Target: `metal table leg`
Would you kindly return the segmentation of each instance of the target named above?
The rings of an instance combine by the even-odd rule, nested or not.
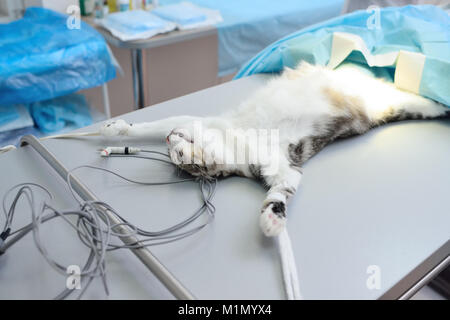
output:
[[[107,84],[105,82],[102,87],[103,100],[104,106],[104,110],[106,118],[106,119],[110,119],[111,117],[111,113],[109,97]]]
[[[131,49],[132,70],[133,84],[134,106],[135,110],[143,108],[145,106],[144,95],[143,83],[142,60],[142,49]]]

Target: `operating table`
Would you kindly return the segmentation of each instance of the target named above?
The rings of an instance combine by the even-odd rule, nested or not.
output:
[[[288,207],[288,227],[296,259],[301,290],[306,299],[390,299],[407,298],[450,263],[450,204],[448,197],[450,189],[449,149],[450,120],[400,121],[377,128],[361,136],[336,141],[310,160],[305,166],[300,188]],[[215,221],[200,232],[178,242],[149,248],[156,258],[198,299],[285,299],[281,267],[275,240],[264,236],[259,228],[258,218],[265,191],[257,181],[238,177],[231,177],[219,181],[213,202],[216,208]],[[198,185],[194,183],[159,186],[140,186],[129,184],[103,173],[81,170],[75,174],[89,189],[136,225],[155,230],[167,227],[188,216],[200,203]],[[107,146],[132,145],[164,151],[166,146],[142,139],[107,139],[102,136],[76,139],[47,140],[43,143],[68,169],[87,164],[105,167],[126,176],[145,181],[165,180],[176,175],[169,167],[140,159],[100,157],[97,149]],[[50,299],[65,287],[66,279],[48,266],[35,247],[29,235],[0,258],[0,299]],[[150,121],[179,114],[212,115],[234,107],[263,85],[271,76],[255,75],[207,89],[124,115],[119,117],[129,122]],[[65,181],[28,145],[0,156],[0,196],[16,183],[35,182],[45,185],[55,196],[55,205],[66,210],[77,205],[69,193]],[[172,295],[144,265],[127,249],[107,253],[107,275],[111,299],[174,299]],[[43,240],[51,253],[63,264],[81,264],[89,253],[68,226],[57,222],[50,222],[42,227]],[[86,299],[106,299],[101,280],[95,280],[85,295]],[[29,223],[31,218],[27,211],[17,210],[17,226]],[[380,286],[375,288],[367,284],[372,275],[371,270],[376,270]],[[99,128],[100,123],[80,130],[91,131]]]

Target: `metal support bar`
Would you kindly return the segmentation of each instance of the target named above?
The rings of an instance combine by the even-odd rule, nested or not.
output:
[[[139,102],[139,108],[145,108],[144,93],[143,77],[143,73],[142,66],[143,68],[142,61],[142,49],[137,49],[136,56],[136,60],[138,75],[138,86],[139,96],[138,94]]]
[[[417,293],[420,289],[426,285],[436,277],[438,276],[440,272],[450,265],[450,256],[448,256],[448,257],[438,264],[438,265],[419,281],[411,288],[400,297],[399,300],[407,300],[409,299]]]
[[[146,247],[135,249],[130,249],[141,261],[165,286],[177,299],[190,300],[195,299],[193,295],[181,284]],[[44,145],[41,144],[38,139],[31,135],[28,135],[21,138],[20,145],[23,146],[29,144],[40,156],[44,158],[47,162],[59,175],[65,182],[69,172]],[[73,176],[71,180],[74,191],[85,201],[98,201],[97,197],[77,178]],[[140,244],[139,238],[133,236],[124,236],[119,238],[126,245],[133,245]],[[117,224],[122,222],[105,208],[101,208],[107,216],[112,224]],[[122,234],[132,234],[131,230],[127,226],[121,225],[113,230]]]
[[[109,97],[107,84],[106,83],[102,85],[102,91],[104,107],[104,111],[105,113],[106,119],[110,119],[111,118],[111,114]]]
[[[398,299],[403,300],[408,299],[413,296],[416,292],[435,277],[450,264],[450,239],[445,244],[440,247],[431,255],[422,262],[382,295],[379,299],[384,300],[391,300]]]
[[[134,102],[134,106],[135,110],[143,108],[145,106],[144,95],[143,81],[142,60],[142,49],[132,49],[131,51],[132,67],[133,89]]]

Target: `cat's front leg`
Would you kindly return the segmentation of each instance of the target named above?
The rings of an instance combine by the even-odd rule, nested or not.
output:
[[[267,236],[276,236],[280,234],[285,227],[287,219],[286,213],[288,200],[294,195],[300,182],[301,176],[301,172],[296,168],[292,167],[288,164],[281,165],[277,173],[273,175],[261,175],[265,182],[269,187],[266,198],[263,203],[260,219],[260,226],[263,232]]]
[[[121,119],[117,119],[119,120],[112,121],[105,124],[101,127],[99,131],[102,136],[108,136],[106,137],[117,136],[126,136],[129,134],[130,124],[129,124],[125,121]]]
[[[121,119],[108,122],[100,128],[100,134],[104,136],[123,136],[138,137],[155,138],[164,140],[171,131],[176,128],[183,127],[187,124],[194,121],[200,121],[201,123],[202,118],[190,116],[176,116],[150,122],[134,123],[130,124]]]

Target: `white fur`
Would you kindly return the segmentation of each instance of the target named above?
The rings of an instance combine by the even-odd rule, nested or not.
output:
[[[345,69],[334,71],[302,62],[296,69],[286,69],[281,76],[275,77],[235,109],[225,113],[219,117],[199,118],[187,116],[169,118],[154,122],[129,125],[122,120],[118,120],[102,128],[101,133],[106,136],[122,135],[156,137],[162,140],[167,139],[170,158],[177,164],[198,163],[207,167],[209,175],[226,175],[235,173],[253,178],[249,163],[226,163],[225,159],[234,152],[234,145],[229,145],[224,138],[226,130],[236,139],[248,140],[246,129],[279,129],[279,147],[277,152],[271,152],[268,157],[269,163],[259,163],[261,173],[269,189],[266,200],[264,201],[260,223],[263,232],[268,236],[278,235],[283,229],[287,219],[273,213],[273,201],[286,203],[290,195],[286,190],[297,190],[301,177],[300,171],[292,167],[287,151],[289,145],[298,143],[302,138],[314,135],[318,124],[327,119],[340,116],[350,116],[347,111],[334,107],[322,88],[327,87],[344,95],[356,97],[363,103],[365,113],[371,121],[377,122],[388,109],[418,112],[427,117],[435,117],[444,114],[448,109],[432,101],[413,94],[398,90],[391,84],[372,78],[352,69]],[[247,143],[244,150],[249,154],[255,155],[258,151],[253,143]],[[203,129],[215,129],[204,133],[199,133],[195,122],[200,122]],[[275,173],[269,173],[269,166],[276,161],[277,169]],[[197,176],[203,173],[191,172]]]

